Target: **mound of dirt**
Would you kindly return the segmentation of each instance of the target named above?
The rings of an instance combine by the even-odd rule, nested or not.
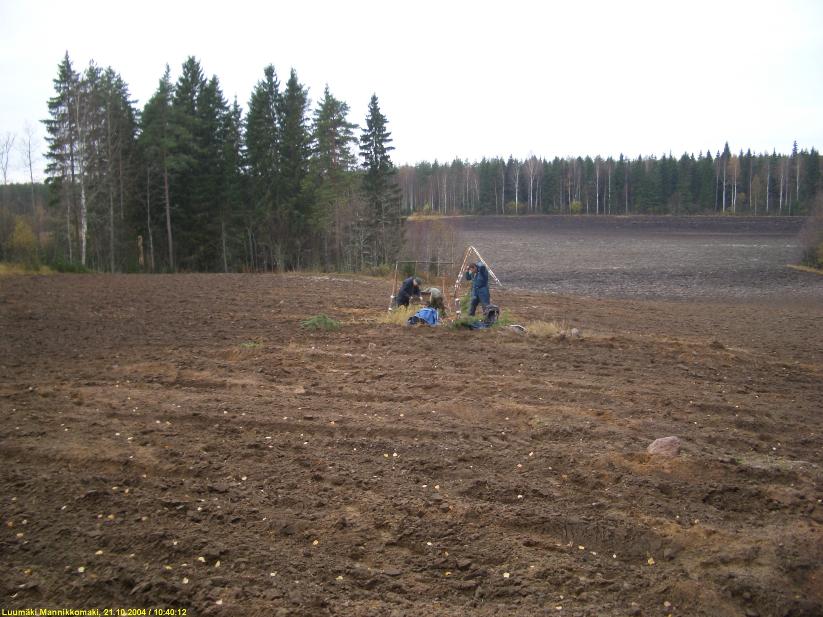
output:
[[[342,276],[270,275],[62,276],[5,278],[0,283],[0,419],[1,607],[186,609],[189,615],[569,615],[810,616],[823,614],[823,438],[819,417],[823,391],[823,306],[778,298],[770,302],[690,303],[604,300],[495,291],[495,300],[519,322],[560,320],[585,332],[585,337],[564,339],[501,329],[473,331],[395,326],[378,322],[392,286],[385,280]],[[649,442],[669,434],[682,440],[678,457],[656,457],[645,452]],[[322,313],[341,323],[340,331],[301,329],[301,321]]]

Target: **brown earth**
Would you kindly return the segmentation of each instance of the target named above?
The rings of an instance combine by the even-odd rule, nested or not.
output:
[[[784,298],[667,302],[638,299],[604,300],[493,290],[494,299],[518,321],[559,321],[581,329],[581,339],[519,334],[505,328],[478,332],[403,327],[379,323],[391,283],[381,279],[310,275],[61,275],[0,278],[0,608],[186,608],[189,615],[559,615],[818,616],[823,614],[823,428],[823,305]],[[649,455],[645,449],[654,439],[674,434],[683,441],[676,459]],[[321,312],[343,321],[339,332],[307,332],[299,322]]]

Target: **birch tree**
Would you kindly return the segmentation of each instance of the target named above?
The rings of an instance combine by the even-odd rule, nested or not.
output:
[[[2,180],[4,185],[8,184],[8,172],[11,156],[16,138],[15,134],[11,132],[5,132],[0,138],[0,171],[2,174]]]
[[[731,209],[733,214],[736,213],[736,208],[738,188],[738,178],[740,167],[740,158],[736,155],[732,155],[729,160],[728,167],[729,165],[732,183],[731,192]]]
[[[529,188],[528,197],[528,208],[530,212],[534,212],[534,187],[538,168],[540,164],[536,157],[532,153],[526,160],[524,164],[526,170]]]
[[[35,144],[37,137],[34,127],[26,121],[23,131],[23,139],[20,145],[20,153],[22,160],[24,166],[28,172],[30,183],[30,187],[31,207],[33,226],[38,245],[40,241],[40,233],[39,218],[36,205],[35,183],[34,176],[34,165],[37,157],[35,149]]]

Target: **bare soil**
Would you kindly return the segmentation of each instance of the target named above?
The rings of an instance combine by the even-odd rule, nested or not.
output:
[[[799,261],[803,250],[802,236],[804,219],[797,217],[706,217],[524,216],[520,217],[465,217],[452,219],[451,224],[493,264],[496,273],[507,285],[556,293],[619,298],[645,297],[709,301],[714,299],[791,297],[823,301],[823,279],[814,279],[785,266]]]
[[[637,298],[616,300],[493,289],[493,298],[519,322],[556,320],[581,329],[580,339],[518,334],[507,328],[474,332],[386,325],[378,322],[392,288],[388,280],[334,275],[63,275],[0,278],[0,608],[186,608],[189,615],[550,615],[818,616],[823,614],[823,305],[812,298],[778,296],[681,302]],[[672,434],[683,440],[680,456],[665,459],[645,452],[652,440]],[[322,312],[343,322],[338,332],[307,332],[300,322]]]

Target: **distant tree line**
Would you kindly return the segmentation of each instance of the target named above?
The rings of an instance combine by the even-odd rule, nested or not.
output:
[[[354,270],[389,262],[399,250],[402,222],[396,172],[390,157],[392,139],[375,94],[370,100],[365,125],[356,136],[357,125],[348,120],[349,106],[332,95],[327,87],[313,110],[306,90],[293,69],[282,87],[273,66],[266,67],[251,94],[245,115],[237,101],[226,102],[217,77],[207,78],[195,57],[186,59],[175,82],[168,67],[142,111],[135,108],[125,81],[112,69],[91,64],[81,73],[76,72],[67,53],[59,65],[45,125],[47,133],[47,207],[38,206],[32,177],[31,205],[23,204],[17,186],[5,183],[0,219],[0,259],[11,258],[28,247],[50,261],[109,271],[251,271],[313,267]]]
[[[372,96],[362,128],[349,121],[349,106],[326,90],[313,106],[294,69],[282,86],[273,66],[265,67],[243,111],[237,100],[227,102],[216,76],[207,79],[197,59],[188,57],[175,80],[167,66],[152,97],[138,111],[120,74],[92,63],[82,72],[76,71],[67,53],[58,66],[47,120],[47,176],[45,186],[34,182],[33,128],[28,127],[21,140],[10,134],[0,137],[0,260],[44,261],[66,267],[113,271],[262,271],[312,267],[340,270],[360,270],[391,262],[403,247],[403,219],[413,213],[460,214],[685,214],[806,215],[823,193],[819,152],[794,146],[790,154],[719,151],[695,155],[627,158],[485,158],[478,162],[424,163],[396,168],[391,160],[391,133],[376,96]],[[12,148],[17,149],[30,177],[29,185],[9,184],[7,172]]]
[[[816,150],[798,150],[796,141],[790,154],[740,152],[733,155],[727,143],[722,152],[693,155],[627,158],[580,157],[548,160],[533,156],[524,160],[493,158],[471,163],[459,160],[444,164],[424,162],[398,168],[404,212],[452,214],[643,214],[697,214],[716,213],[746,215],[804,215],[809,213],[817,195],[822,192],[820,156]]]

